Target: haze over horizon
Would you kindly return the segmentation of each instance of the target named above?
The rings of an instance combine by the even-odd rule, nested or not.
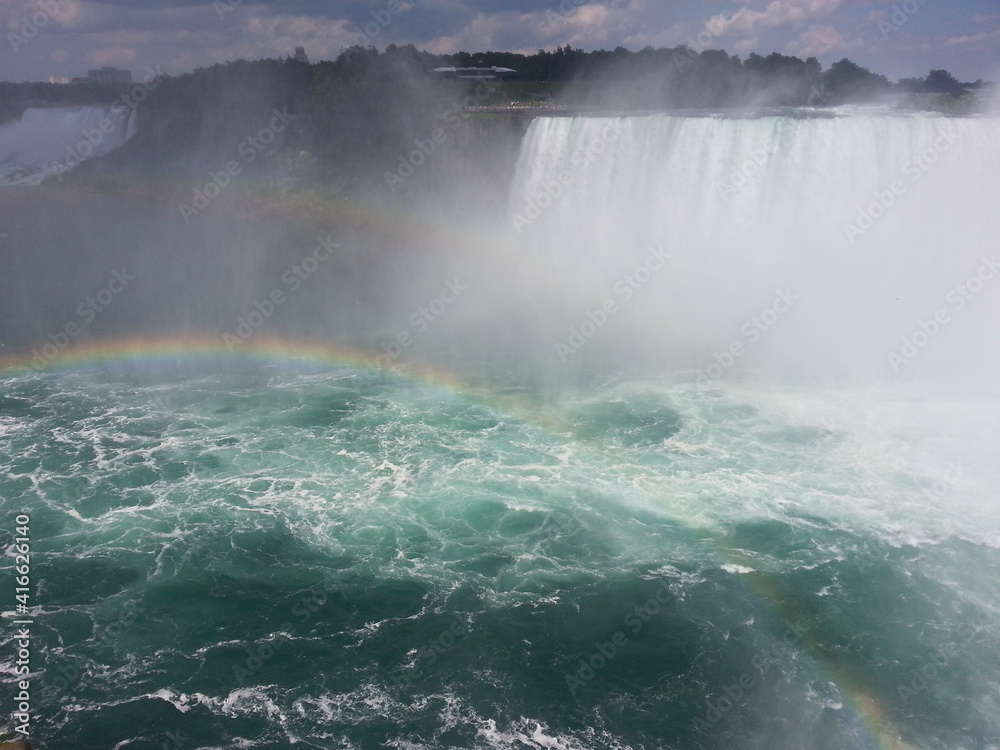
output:
[[[390,44],[411,44],[434,53],[497,51],[534,52],[568,44],[582,50],[690,45],[696,49],[720,49],[742,56],[775,52],[804,58],[814,56],[826,67],[845,57],[891,79],[926,75],[929,69],[947,69],[961,81],[994,80],[1000,58],[1000,5],[994,0],[970,0],[959,6],[926,0],[706,0],[660,3],[649,0],[553,0],[541,3],[519,0],[364,0],[279,2],[230,0],[5,0],[0,16],[4,38],[0,44],[0,80],[17,82],[86,75],[86,70],[107,65],[130,70],[138,81],[147,68],[174,75],[230,60],[289,56],[301,45],[313,61],[336,58],[345,48],[359,44],[383,49]]]

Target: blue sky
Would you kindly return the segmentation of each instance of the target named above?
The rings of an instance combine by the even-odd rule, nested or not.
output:
[[[1000,79],[1000,0],[269,0],[1,0],[0,80],[20,81],[84,75],[89,68],[107,65],[131,69],[138,80],[147,66],[172,75],[226,60],[287,56],[302,45],[313,60],[335,58],[344,47],[361,42],[379,46],[410,43],[435,52],[502,50],[533,52],[567,44],[584,49],[671,47],[685,42],[697,49],[716,48],[744,57],[751,52],[817,56],[825,67],[845,56],[892,79],[926,75],[931,68],[946,68],[961,80]]]

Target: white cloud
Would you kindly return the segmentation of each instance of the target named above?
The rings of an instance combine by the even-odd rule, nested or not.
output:
[[[54,5],[52,10],[40,6],[37,0],[4,0],[3,8],[0,12],[0,28],[16,33],[22,33],[26,26],[43,30],[52,26],[67,29],[75,28],[84,22],[90,12],[83,0],[63,0]]]
[[[258,51],[253,57],[268,55],[292,55],[295,46],[311,47],[314,55],[326,56],[339,54],[342,48],[357,43],[356,27],[345,19],[326,19],[287,15],[269,17],[257,16],[249,17],[240,30],[239,37],[245,46],[255,47]]]
[[[563,26],[554,28],[557,43],[566,43],[576,47],[616,47],[620,42],[610,44],[609,40],[619,38],[631,28],[646,28],[647,24],[642,22],[641,13],[641,3],[637,0],[633,0],[626,5],[613,8],[608,5],[594,4],[582,6],[569,16]]]
[[[641,48],[647,46],[672,48],[682,44],[690,44],[689,40],[692,35],[691,28],[684,24],[677,23],[661,31],[650,33],[645,29],[623,39],[623,44],[636,48]]]
[[[554,2],[547,7],[529,12],[478,13],[465,27],[453,34],[439,37],[420,45],[432,52],[446,54],[458,51],[519,48],[534,52],[538,46],[551,47],[567,44],[582,48],[614,47],[624,43],[635,44],[647,28],[650,14],[649,0],[593,0],[577,5],[577,0],[567,5]]]
[[[311,60],[334,59],[347,47],[359,43],[356,27],[345,19],[328,19],[289,15],[266,15],[248,14],[228,25],[214,24],[201,33],[179,32],[166,44],[183,51],[172,64],[181,69],[238,59],[252,60],[264,58],[279,58],[292,55],[296,46],[304,46]],[[206,59],[206,50],[210,50],[210,58]]]
[[[607,32],[609,25],[620,23],[620,19],[613,15],[611,9],[605,5],[593,4],[580,7],[565,18],[565,25],[574,30],[575,33],[593,37],[603,37]]]
[[[756,50],[758,46],[758,41],[756,37],[750,37],[730,46],[733,52],[739,54],[746,54]]]
[[[832,51],[842,52],[864,46],[861,39],[847,40],[835,27],[828,25],[814,25],[805,31],[795,40],[786,45],[785,50],[786,54],[804,57],[824,55]]]
[[[949,38],[943,44],[950,46],[976,45],[980,43],[995,40],[1000,40],[1000,29],[992,32],[982,32],[978,34]]]
[[[371,21],[370,11],[386,9],[388,0],[344,0],[322,4],[303,0],[243,0],[220,19],[210,0],[107,2],[103,0],[52,0],[62,7],[15,55],[3,55],[1,76],[14,80],[43,80],[50,75],[73,76],[98,62],[137,69],[157,64],[170,74],[229,60],[287,56],[303,45],[312,60],[333,59],[348,45],[370,42],[381,49],[392,40],[436,52],[503,50],[534,51],[566,44],[585,49],[671,47],[682,44],[737,53],[783,51],[787,54],[827,56],[863,46],[856,37],[865,28],[874,42],[871,27],[887,17],[898,0],[695,0],[686,3],[652,0],[401,0],[410,9],[394,15],[388,28],[368,40],[358,39],[356,24]],[[914,47],[881,44],[882,59],[910,66],[912,57],[933,59],[933,66],[955,69],[967,78],[988,77],[999,38],[995,0],[970,0],[968,13],[957,13],[947,30],[930,30],[921,40],[931,56]],[[19,32],[26,19],[40,12],[39,0],[0,0],[0,32]]]
[[[471,51],[490,50],[496,46],[494,42],[498,35],[513,25],[508,21],[501,20],[501,15],[488,16],[480,12],[467,26],[455,34],[447,36],[437,37],[424,46],[429,51],[436,54],[450,54],[460,51]]]
[[[838,10],[844,0],[773,0],[761,11],[745,7],[730,15],[722,14],[714,16],[706,23],[706,27],[713,30],[718,29],[718,35],[749,34],[774,29],[792,26],[801,26],[829,15]]]

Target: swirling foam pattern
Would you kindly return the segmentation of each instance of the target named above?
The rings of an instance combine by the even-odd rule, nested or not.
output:
[[[995,748],[1000,737],[997,621],[1000,533],[994,489],[1000,480],[990,448],[1000,407],[923,401],[918,413],[904,394],[767,391],[653,382],[622,384],[543,407],[507,410],[452,390],[369,376],[351,367],[293,371],[262,369],[152,381],[133,373],[90,368],[7,377],[0,391],[0,468],[5,519],[24,511],[32,516],[37,734],[49,747],[116,748],[522,748]]]

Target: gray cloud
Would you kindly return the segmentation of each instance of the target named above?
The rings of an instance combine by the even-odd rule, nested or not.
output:
[[[898,4],[876,0],[697,0],[665,3],[659,0],[395,0],[390,14],[390,0],[4,0],[0,11],[0,79],[16,81],[80,75],[96,65],[114,65],[140,71],[147,65],[160,65],[165,72],[176,73],[237,58],[252,59],[290,55],[296,46],[305,46],[312,59],[334,59],[344,47],[364,40],[357,32],[366,27],[379,30],[370,40],[376,46],[411,43],[436,52],[495,50],[534,51],[566,44],[585,49],[674,45],[689,42],[710,28],[710,46],[738,54],[780,52],[805,56],[816,54],[825,65],[846,56],[891,78],[925,74],[930,67],[946,67],[962,79],[992,76],[1000,53],[1000,21],[994,0],[969,0],[960,6],[924,3],[893,33],[885,35],[878,25],[891,16]]]

